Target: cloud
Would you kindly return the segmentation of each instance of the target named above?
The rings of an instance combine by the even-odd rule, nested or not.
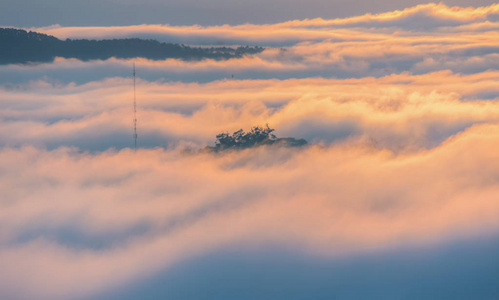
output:
[[[393,27],[410,31],[424,31],[428,30],[432,31],[437,30],[441,27],[451,27],[460,26],[466,24],[483,22],[494,19],[499,12],[499,5],[495,4],[485,7],[469,7],[465,8],[461,7],[449,7],[443,4],[428,3],[419,5],[401,10],[372,15],[368,14],[356,17],[340,19],[328,20],[317,19],[313,20],[306,20],[297,24],[306,25],[318,26],[316,25],[329,26],[334,25],[343,27],[361,27],[374,28]]]
[[[278,80],[224,80],[207,83],[157,82],[138,81],[137,90],[140,145],[144,147],[165,146],[171,147],[186,146],[197,148],[212,143],[215,135],[225,130],[234,131],[268,123],[276,129],[279,136],[293,136],[315,142],[333,143],[352,138],[367,138],[383,148],[398,152],[434,147],[449,137],[477,123],[494,123],[499,121],[499,108],[497,104],[497,91],[498,73],[493,71],[470,75],[461,75],[444,71],[422,75],[399,74],[378,78],[346,79],[342,80],[317,78]],[[4,129],[0,134],[2,146],[18,147],[24,145],[36,145],[51,148],[70,145],[89,150],[104,150],[111,147],[122,148],[130,146],[132,122],[132,87],[130,79],[111,78],[84,84],[52,84],[43,80],[6,88],[0,97],[1,103],[0,123]]]
[[[213,44],[220,40],[231,44],[244,43],[276,46],[280,48],[268,47],[263,53],[222,61],[208,60],[196,61],[184,61],[173,59],[158,61],[135,59],[141,77],[151,82],[160,79],[189,82],[206,82],[235,77],[237,79],[264,79],[275,78],[282,79],[315,77],[346,78],[379,77],[406,72],[414,74],[424,74],[448,69],[455,73],[474,74],[499,68],[498,60],[499,40],[494,22],[484,21],[429,31],[413,31],[397,27],[374,28],[366,24],[350,28],[329,28],[320,21],[309,20],[270,25],[252,25],[209,27],[165,27],[180,37],[186,37],[190,43],[199,42],[189,36],[196,32],[203,36],[203,43]],[[30,65],[0,65],[0,82],[14,84],[45,78],[66,83],[73,81],[79,84],[110,77],[122,77],[130,72],[131,60],[111,59],[104,61],[83,62],[78,60],[57,58],[53,63]],[[451,15],[459,13],[455,18],[475,20],[475,16],[488,16],[496,7],[469,9],[453,9],[440,5],[426,5],[376,18],[380,20],[398,18],[414,11],[434,11]],[[98,28],[74,28],[54,27],[63,32],[88,32],[89,37],[110,32],[110,37],[133,36],[144,30],[163,32],[164,25],[145,25],[136,27]]]
[[[356,143],[323,148],[313,147],[303,150],[262,148],[223,155],[208,154],[183,156],[178,152],[161,150],[111,151],[95,154],[89,154],[65,148],[49,151],[28,147],[17,149],[1,149],[0,159],[3,170],[1,180],[2,209],[0,213],[0,260],[7,278],[1,280],[3,297],[71,298],[118,286],[199,254],[231,245],[253,248],[276,244],[323,256],[345,255],[403,244],[435,242],[456,235],[467,235],[477,232],[497,232],[499,207],[496,196],[499,191],[497,156],[498,125],[480,125],[471,128],[432,150],[399,156]],[[71,227],[70,238],[62,234]]]
[[[169,146],[169,150],[160,148],[131,151],[131,78],[111,78],[79,84],[40,80],[5,86],[0,96],[1,113],[0,188],[0,263],[9,276],[0,280],[1,297],[27,299],[35,297],[42,299],[92,298],[95,294],[122,287],[204,254],[229,248],[260,249],[276,246],[305,252],[314,257],[350,256],[393,247],[443,242],[460,235],[472,236],[497,232],[498,194],[496,154],[499,113],[497,102],[498,71],[490,71],[467,75],[441,71],[420,75],[405,73],[379,77],[340,79],[313,78],[295,79],[223,80],[204,83],[174,82],[138,80],[137,93],[139,104],[139,143],[141,147]],[[187,155],[178,150],[186,146],[196,148],[212,142],[215,134],[225,130],[235,130],[269,122],[280,136],[302,137],[320,145],[300,150],[292,149],[261,148],[221,155],[199,154]],[[96,66],[88,63],[81,66],[91,69]]]
[[[66,27],[58,25],[28,29],[38,31],[64,39],[69,38],[88,38],[93,39],[137,37],[158,39],[164,41],[194,44],[254,44],[270,46],[288,45],[305,41],[318,41],[327,39],[343,41],[353,41],[363,39],[365,33],[373,33],[372,38],[380,37],[386,34],[386,30],[395,31],[399,34],[419,34],[423,35],[428,32],[446,32],[461,31],[474,32],[490,26],[490,32],[497,28],[499,5],[495,4],[485,7],[449,7],[443,4],[430,4],[419,5],[399,11],[395,11],[377,14],[367,14],[355,17],[332,19],[324,19],[320,18],[288,21],[280,23],[259,25],[255,24],[207,26],[195,25],[191,26],[151,25],[94,27]]]

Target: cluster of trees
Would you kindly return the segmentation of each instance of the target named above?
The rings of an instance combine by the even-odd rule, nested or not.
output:
[[[240,47],[236,48],[224,47],[213,47],[209,48],[193,47],[170,43],[163,43],[150,39],[146,40],[135,38],[128,39],[94,40],[81,39],[75,40],[68,39],[63,41],[45,34],[17,29],[7,28],[0,28],[0,64],[36,62],[52,62],[55,57],[76,58],[81,60],[108,59],[112,57],[121,58],[129,58],[142,57],[154,60],[160,60],[170,58],[174,58],[186,60],[198,60],[208,58],[220,60],[240,57],[261,52],[265,49],[260,47]]]
[[[252,147],[256,145],[266,144],[271,143],[276,140],[276,136],[271,133],[275,130],[270,128],[267,123],[266,127],[257,126],[253,127],[250,131],[246,133],[241,129],[233,133],[232,135],[227,132],[218,134],[216,137],[217,140],[214,146],[218,149],[237,148],[247,148]]]
[[[273,133],[275,130],[271,128],[267,125],[265,126],[253,126],[249,132],[245,132],[241,129],[231,134],[227,132],[219,133],[216,137],[215,147],[207,147],[208,150],[217,151],[233,149],[243,149],[255,147],[263,145],[271,145],[275,144],[287,147],[299,147],[307,144],[307,141],[303,139],[287,138],[277,138]]]

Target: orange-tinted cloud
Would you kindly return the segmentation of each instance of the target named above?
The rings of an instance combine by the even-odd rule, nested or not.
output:
[[[53,299],[87,295],[112,286],[116,287],[194,256],[228,246],[257,248],[272,244],[302,250],[314,255],[327,256],[345,255],[401,245],[441,242],[454,236],[496,232],[499,228],[498,214],[499,170],[497,153],[499,125],[477,125],[432,150],[399,156],[361,144],[353,143],[328,147],[313,147],[301,150],[262,148],[220,155],[204,154],[184,156],[178,152],[161,150],[110,151],[93,155],[66,149],[46,151],[33,148],[7,149],[0,150],[0,163],[5,171],[0,178],[2,206],[0,213],[0,261],[7,276],[1,280],[1,297]],[[69,240],[65,235],[68,229],[72,233]]]
[[[494,123],[499,121],[499,107],[496,102],[499,74],[493,71],[470,75],[461,75],[444,71],[417,76],[408,74],[393,75],[380,78],[347,79],[343,80],[318,78],[279,80],[224,80],[207,83],[155,82],[138,81],[139,113],[139,132],[144,146],[170,146],[186,144],[196,148],[213,142],[214,135],[225,130],[234,131],[240,128],[247,129],[253,125],[269,123],[278,130],[278,135],[297,135],[312,141],[330,143],[352,137],[373,139],[380,147],[386,147],[394,151],[412,151],[416,149],[434,147],[450,136],[477,123]],[[28,144],[52,147],[73,145],[86,149],[105,149],[109,147],[128,147],[130,139],[132,90],[130,79],[115,78],[81,85],[68,84],[56,86],[40,81],[5,90],[0,97],[2,101],[1,123],[4,131],[0,134],[3,146],[18,146]]]
[[[226,25],[218,26],[198,26],[142,25],[118,27],[62,27],[58,25],[40,28],[31,28],[63,39],[68,38],[95,38],[152,37],[174,42],[191,43],[212,43],[216,42],[237,43],[258,43],[264,45],[268,44],[291,43],[302,41],[314,41],[327,39],[340,40],[358,40],[363,38],[363,33],[376,33],[381,37],[387,32],[382,28],[391,28],[399,34],[414,34],[414,32],[427,31],[431,32],[440,31],[450,33],[456,28],[465,29],[473,32],[477,29],[482,30],[487,26],[495,26],[490,30],[497,29],[497,17],[499,13],[499,5],[495,4],[490,6],[473,8],[449,7],[443,4],[430,3],[409,8],[403,10],[373,15],[369,14],[349,18],[326,20],[320,18],[316,19],[297,20],[274,24],[268,24],[260,25],[248,24],[233,26]],[[373,34],[372,39],[377,36]]]

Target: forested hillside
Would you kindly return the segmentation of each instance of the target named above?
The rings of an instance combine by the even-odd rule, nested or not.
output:
[[[104,40],[89,40],[85,39],[71,40],[61,40],[55,37],[35,32],[9,28],[0,28],[0,64],[39,62],[52,62],[55,57],[76,58],[81,60],[108,59],[112,57],[121,58],[130,58],[141,57],[156,60],[171,58],[186,60],[199,60],[207,58],[219,60],[242,57],[243,55],[259,53],[265,49],[261,47],[213,47],[209,48],[193,47],[170,43],[163,43],[150,39],[146,40],[137,38]]]

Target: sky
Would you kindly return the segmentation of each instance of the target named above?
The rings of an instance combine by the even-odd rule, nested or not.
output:
[[[0,4],[0,20],[8,25],[61,37],[98,39],[138,37],[196,45],[256,45],[266,47],[262,53],[226,60],[185,61],[174,59],[155,61],[142,58],[83,61],[59,58],[49,63],[0,65],[0,299],[496,299],[499,291],[495,280],[499,275],[499,70],[499,3],[462,1],[422,4],[416,1],[346,2],[255,2],[240,2],[212,1],[209,5],[190,1],[179,3],[150,0],[136,4],[130,1],[52,1],[38,2],[4,0]],[[305,138],[309,143],[307,147],[289,148],[270,146],[215,153],[199,150],[214,144],[216,134],[270,124],[278,137]],[[137,68],[138,150],[133,151],[133,62]]]
[[[371,13],[381,13],[429,3],[429,1],[413,0],[380,0],[376,1],[360,0],[310,0],[306,1],[294,0],[212,0],[208,1],[190,0],[145,0],[139,1],[121,0],[3,0],[0,3],[0,24],[19,27],[44,26],[59,24],[63,26],[116,26],[146,24],[198,25],[221,25],[225,24],[236,25],[247,23],[258,24],[276,23],[290,20],[310,18],[322,18],[327,19],[342,18]],[[441,2],[449,6],[487,6],[497,2],[491,0],[447,0]]]

